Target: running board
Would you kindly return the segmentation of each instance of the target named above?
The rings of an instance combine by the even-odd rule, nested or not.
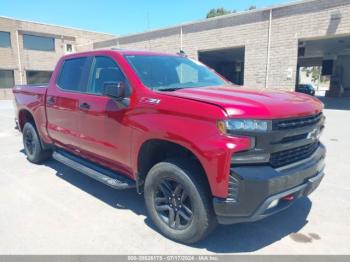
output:
[[[61,151],[53,151],[53,158],[59,162],[76,170],[102,183],[115,189],[124,189],[135,188],[136,186],[135,182],[125,176],[115,173],[115,172],[98,165],[69,153],[59,150]]]

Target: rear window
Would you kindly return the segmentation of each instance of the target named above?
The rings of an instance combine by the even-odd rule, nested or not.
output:
[[[71,59],[64,61],[63,65],[60,72],[59,78],[57,82],[58,86],[63,89],[67,90],[76,91],[80,91],[78,92],[84,91],[84,80],[86,77],[87,65],[87,61],[88,61],[87,57],[83,57],[81,58],[77,58]]]

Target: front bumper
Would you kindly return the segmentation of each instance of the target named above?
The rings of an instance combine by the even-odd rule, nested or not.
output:
[[[321,143],[319,147],[309,158],[292,164],[275,169],[268,165],[232,167],[230,177],[235,181],[231,185],[232,192],[228,199],[216,198],[213,199],[214,208],[219,224],[230,224],[244,222],[251,222],[259,220],[283,210],[291,205],[297,199],[303,196],[307,196],[317,188],[324,176],[324,166],[325,148]],[[279,204],[271,206],[272,203],[276,203],[277,199]]]

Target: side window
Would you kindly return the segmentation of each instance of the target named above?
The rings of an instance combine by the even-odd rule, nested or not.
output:
[[[75,91],[81,92],[84,91],[83,82],[88,61],[87,57],[83,57],[81,58],[68,59],[63,63],[57,83],[59,87],[66,90]]]
[[[105,81],[106,82],[121,82],[125,83],[126,87],[126,96],[128,97],[130,94],[130,89],[126,79],[124,75],[119,67],[114,60],[108,57],[100,56],[96,56],[93,64],[89,82],[89,87],[88,92],[94,94],[102,94]]]

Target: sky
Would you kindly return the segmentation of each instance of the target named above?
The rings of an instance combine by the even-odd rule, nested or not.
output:
[[[212,8],[224,7],[225,9],[243,11],[253,4],[258,8],[289,2],[289,0],[181,0],[174,0],[170,1],[164,0],[122,0],[59,0],[0,0],[0,16],[4,16],[19,19],[71,27],[117,35],[125,35],[179,24],[197,20],[204,19],[208,11]]]

